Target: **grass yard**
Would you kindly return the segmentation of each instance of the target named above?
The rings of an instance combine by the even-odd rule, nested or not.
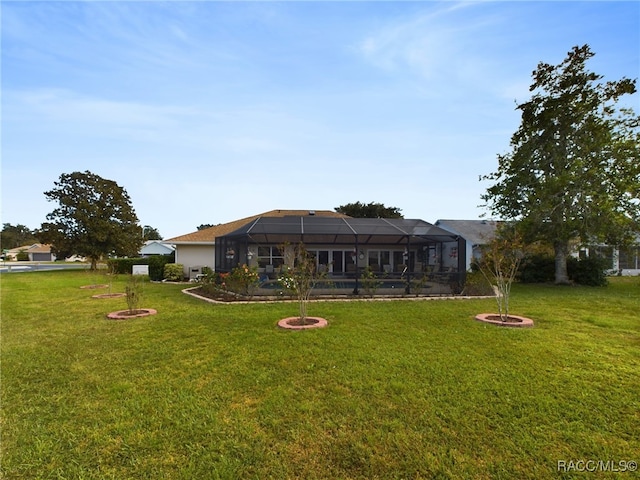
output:
[[[455,479],[638,478],[630,461],[640,461],[640,278],[613,278],[608,288],[533,286],[514,285],[511,312],[535,319],[534,329],[506,329],[473,321],[474,314],[495,311],[495,300],[462,300],[312,303],[308,314],[328,318],[329,328],[287,332],[275,326],[279,319],[297,314],[297,303],[212,305],[183,295],[180,285],[146,284],[142,307],[158,309],[156,316],[124,321],[107,321],[106,313],[127,308],[124,299],[92,299],[91,295],[105,291],[79,289],[81,285],[105,283],[103,275],[89,272],[44,272],[1,275],[2,479]],[[125,278],[115,281],[113,291],[124,291]]]

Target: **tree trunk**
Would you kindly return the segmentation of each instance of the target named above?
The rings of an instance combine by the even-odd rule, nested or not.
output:
[[[569,280],[567,268],[567,260],[569,247],[568,246],[568,242],[564,241],[558,241],[554,243],[555,259],[555,285],[569,285]]]

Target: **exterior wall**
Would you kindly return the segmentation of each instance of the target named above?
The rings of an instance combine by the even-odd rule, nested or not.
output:
[[[207,245],[176,245],[176,257],[175,262],[184,266],[183,270],[184,276],[188,278],[191,267],[197,267],[206,266],[215,269],[215,247],[212,243]]]

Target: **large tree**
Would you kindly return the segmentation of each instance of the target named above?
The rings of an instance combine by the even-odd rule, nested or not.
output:
[[[88,171],[62,174],[53,189],[44,193],[49,201],[56,201],[60,204],[55,210],[47,215],[48,222],[42,224],[41,240],[52,244],[52,248],[58,256],[66,256],[76,254],[87,257],[91,262],[91,268],[95,270],[98,260],[109,255],[128,256],[136,255],[143,242],[141,228],[127,192],[114,181],[105,179]]]
[[[574,47],[559,65],[540,63],[533,73],[532,98],[516,107],[521,111],[521,125],[511,138],[511,152],[498,156],[498,170],[482,178],[495,182],[482,197],[491,211],[504,219],[516,220],[529,241],[542,240],[552,245],[555,253],[555,281],[559,284],[568,283],[567,259],[571,242],[606,242],[610,244],[624,244],[640,226],[640,146],[639,118],[630,108],[617,108],[621,96],[634,94],[636,81],[626,78],[616,81],[600,82],[603,77],[587,70],[586,63],[594,54],[587,45]]]
[[[358,201],[357,202],[339,206],[335,208],[335,211],[356,218],[402,218],[401,209],[394,207],[386,207],[385,204],[372,202],[365,204]]]
[[[0,235],[0,244],[2,249],[11,249],[31,244],[38,243],[37,232],[31,230],[27,227],[21,224],[15,226],[8,223],[4,223]]]

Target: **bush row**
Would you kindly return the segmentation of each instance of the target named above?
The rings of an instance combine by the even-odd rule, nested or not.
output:
[[[106,262],[110,271],[116,274],[131,274],[134,265],[149,265],[149,278],[153,281],[161,281],[165,278],[164,273],[165,265],[175,262],[175,254],[170,255],[156,255],[148,257],[134,258],[120,258],[110,259]]]
[[[571,256],[567,261],[567,267],[569,279],[576,284],[592,286],[603,286],[607,284],[606,272],[611,268],[610,262],[606,259],[599,257],[590,257],[582,259],[577,259]],[[544,255],[535,255],[526,258],[521,265],[519,273],[519,280],[524,283],[540,283],[553,282],[555,278],[555,258]]]

